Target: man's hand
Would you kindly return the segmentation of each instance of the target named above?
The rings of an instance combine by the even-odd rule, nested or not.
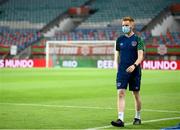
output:
[[[129,66],[126,70],[126,72],[131,73],[134,71],[135,67],[136,66],[133,65]]]

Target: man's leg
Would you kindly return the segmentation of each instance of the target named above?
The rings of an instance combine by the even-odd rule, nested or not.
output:
[[[141,103],[140,92],[138,91],[133,91],[135,106],[135,118],[133,124],[141,124]]]
[[[118,91],[117,96],[117,105],[118,113],[118,117],[117,121],[113,121],[110,123],[114,126],[120,127],[124,127],[124,123],[123,120],[124,122],[124,117],[125,103],[125,94],[126,90],[124,89],[118,89],[117,93]]]
[[[118,119],[116,121],[112,121],[111,124],[114,126],[120,127],[124,127],[124,118],[125,102],[125,94],[127,87],[129,79],[129,74],[125,73],[122,71],[123,72],[118,72],[117,75],[116,83],[117,91],[117,103],[118,115]]]
[[[118,119],[121,119],[119,120],[124,121],[124,117],[125,105],[125,94],[126,90],[124,89],[118,89],[120,90],[116,90],[118,91],[117,98],[117,103],[118,115]]]

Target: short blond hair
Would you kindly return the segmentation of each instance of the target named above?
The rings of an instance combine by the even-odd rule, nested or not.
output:
[[[136,21],[132,18],[133,17],[127,16],[123,18],[122,21],[127,21],[132,22]]]

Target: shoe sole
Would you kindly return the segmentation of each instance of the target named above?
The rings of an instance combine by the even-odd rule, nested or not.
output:
[[[118,127],[124,127],[124,125],[120,125],[114,122],[111,122],[111,125]]]

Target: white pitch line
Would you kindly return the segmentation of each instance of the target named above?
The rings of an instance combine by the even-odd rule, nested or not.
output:
[[[114,110],[117,108],[106,107],[102,107],[86,106],[78,106],[62,105],[54,105],[42,104],[38,104],[22,103],[0,103],[0,104],[9,105],[24,106],[30,106],[41,107],[45,107],[60,108],[70,108],[85,109],[92,109],[107,110]],[[142,111],[156,112],[165,113],[176,113],[180,114],[180,111],[175,111],[163,110],[147,109],[142,109]],[[134,111],[134,109],[128,109],[126,110]]]
[[[47,107],[62,108],[71,108],[86,109],[96,109],[107,110],[105,109],[109,110],[114,109],[116,108],[112,108],[108,107],[107,108],[101,107],[95,107],[91,106],[93,107],[89,106],[77,106],[63,105],[55,105],[41,104],[32,104],[26,103],[28,104],[24,103],[0,103],[1,104],[10,105],[25,106],[30,106],[43,107]]]
[[[21,103],[0,103],[0,104],[9,105],[24,106],[28,106],[43,107],[61,108],[70,108],[85,109],[94,109],[107,110],[111,110],[116,108],[106,107],[108,108],[102,107],[94,107],[88,106],[90,107],[86,106],[87,107],[83,106],[77,106],[61,105],[55,105],[41,104],[37,104]],[[164,118],[160,119],[152,120],[143,121],[143,123],[158,122],[158,121],[171,120],[180,119],[180,117],[173,117],[171,118]],[[175,111],[161,110],[145,109],[143,109],[143,111],[156,112],[174,113],[180,113],[180,111]],[[89,128],[85,130],[95,130],[109,128],[114,127],[110,125],[107,126],[98,127],[94,128]],[[131,125],[133,124],[131,123],[126,123],[126,126]],[[133,110],[134,112],[134,109],[126,109],[129,110]]]
[[[165,118],[150,120],[142,121],[143,125],[145,123],[149,123],[162,121],[173,120],[180,119],[180,117],[172,117],[170,118]],[[110,125],[108,125],[106,126],[99,127],[84,129],[87,130],[97,130],[102,129],[111,128],[114,126]],[[125,123],[125,126],[133,125],[132,122],[130,123]]]

